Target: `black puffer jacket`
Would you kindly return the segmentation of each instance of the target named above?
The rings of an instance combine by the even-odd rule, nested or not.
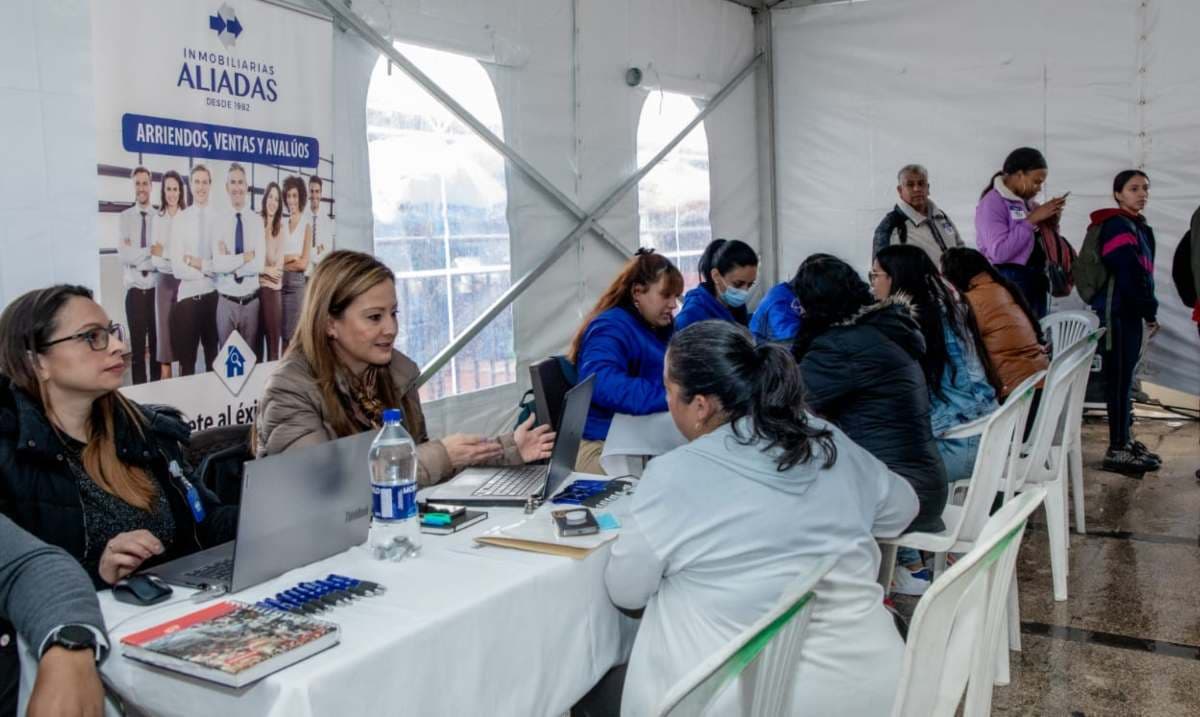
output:
[[[907,303],[891,299],[865,308],[850,319],[796,345],[808,403],[815,412],[833,421],[853,440],[911,483],[919,499],[920,509],[909,530],[938,531],[945,529],[941,515],[947,499],[947,478],[931,432],[929,392],[918,360],[925,350],[925,341]]]
[[[50,544],[59,546],[80,560],[85,554],[85,526],[77,479],[66,462],[65,447],[38,405],[6,378],[0,376],[0,511],[33,535]],[[144,468],[157,481],[171,508],[176,528],[173,544],[165,554],[147,561],[146,566],[166,561],[234,538],[237,508],[220,506],[215,497],[197,482],[193,482],[205,506],[205,520],[197,524],[186,500],[186,487],[168,472],[169,461],[177,461],[185,474],[190,473],[181,448],[189,439],[190,431],[176,410],[166,407],[139,406],[145,418],[144,437],[119,410],[114,422],[119,457],[126,463]],[[89,573],[98,588],[108,587],[91,568]]]

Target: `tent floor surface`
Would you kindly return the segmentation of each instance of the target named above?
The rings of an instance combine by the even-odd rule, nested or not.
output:
[[[1164,459],[1162,469],[1139,480],[1099,470],[1108,439],[1104,418],[1085,421],[1083,433],[1087,535],[1071,533],[1069,601],[1053,602],[1044,511],[1035,512],[1022,546],[1018,565],[1022,625],[1022,653],[1013,653],[1011,685],[995,689],[993,714],[1083,717],[1196,714],[1200,683],[1200,484],[1194,474],[1200,467],[1200,424],[1193,421],[1138,420],[1134,434]],[[917,599],[897,596],[898,609],[910,615]]]

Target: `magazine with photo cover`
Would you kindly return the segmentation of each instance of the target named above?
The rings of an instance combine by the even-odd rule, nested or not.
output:
[[[339,643],[339,629],[336,624],[303,616],[233,601],[226,601],[122,638],[123,654],[132,659],[233,687],[242,687]]]

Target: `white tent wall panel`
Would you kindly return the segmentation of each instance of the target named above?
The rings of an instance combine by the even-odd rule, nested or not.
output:
[[[1045,149],[1050,166],[1047,193],[1071,192],[1062,232],[1078,248],[1092,210],[1111,205],[1111,179],[1119,170],[1141,164],[1152,179],[1152,199],[1147,214],[1158,235],[1157,284],[1163,330],[1149,352],[1148,379],[1195,394],[1200,392],[1200,342],[1170,279],[1170,257],[1200,199],[1200,148],[1194,138],[1200,112],[1200,78],[1195,73],[1194,29],[1200,22],[1200,4],[1177,0],[1063,0],[1048,13],[1046,4],[1032,0],[997,3],[982,0],[871,0],[774,11],[781,255],[785,275],[813,251],[830,251],[867,270],[874,227],[895,201],[895,173],[904,163],[919,162],[930,169],[933,196],[974,246],[974,208],[984,185],[1011,149],[1025,144]],[[1079,305],[1073,296],[1063,306]]]
[[[25,291],[56,282],[71,282],[99,288],[99,264],[97,260],[95,119],[92,89],[90,15],[88,2],[43,2],[35,0],[14,0],[4,4],[5,23],[0,33],[0,182],[0,276],[0,300],[4,305]]]
[[[717,90],[753,57],[753,23],[748,11],[721,0],[516,0],[444,3],[414,0],[354,5],[387,38],[480,57],[494,83],[503,119],[505,141],[577,204],[589,211],[636,171],[637,123],[647,90],[626,86],[623,73],[629,66],[653,67],[668,91],[710,87]],[[620,267],[622,259],[591,235],[557,261],[514,305],[514,338],[518,363],[518,384],[439,401],[427,408],[432,435],[455,431],[493,431],[511,425],[515,405],[528,383],[528,363],[565,350],[580,321]],[[753,84],[748,81],[705,121],[710,153],[712,220],[714,235],[736,236],[758,246],[758,189]],[[508,172],[508,210],[513,278],[523,275],[575,226],[576,221],[510,165]],[[639,245],[636,187],[598,221],[632,252]],[[364,102],[348,100],[337,116],[338,149],[366,139],[361,124],[343,123],[341,114],[359,111]],[[369,202],[366,167],[350,176],[340,172],[342,187]],[[370,236],[356,230],[353,242],[370,244]],[[362,44],[348,33],[345,42]],[[339,213],[339,241],[344,232]],[[364,72],[358,65],[345,71]],[[345,77],[340,65],[334,75]]]

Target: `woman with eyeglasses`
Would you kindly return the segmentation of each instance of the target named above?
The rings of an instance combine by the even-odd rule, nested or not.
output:
[[[141,568],[232,539],[236,520],[235,508],[221,507],[204,487],[187,479],[182,445],[189,440],[190,429],[175,409],[135,404],[119,393],[129,353],[121,326],[112,323],[86,287],[59,285],[22,294],[0,314],[0,511],[41,540],[61,547],[79,560],[97,587],[107,587]]]
[[[680,310],[674,320],[676,331],[703,320],[719,320],[732,322],[745,326],[749,323],[749,314],[746,306],[757,279],[759,258],[750,246],[739,240],[716,239],[707,246],[699,261],[700,284],[686,293]]]

